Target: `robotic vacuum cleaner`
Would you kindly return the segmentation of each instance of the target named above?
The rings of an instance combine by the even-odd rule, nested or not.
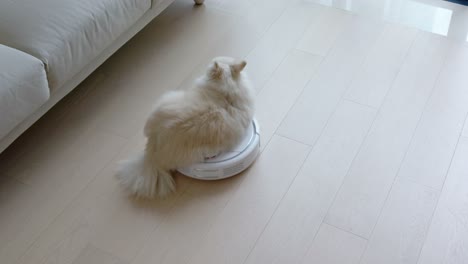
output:
[[[243,138],[233,150],[220,154],[212,158],[208,158],[204,162],[192,165],[192,166],[180,169],[177,170],[183,174],[190,177],[203,180],[217,180],[227,178],[238,174],[248,168],[253,163],[260,151],[260,143],[259,128],[256,120],[253,120],[251,124],[248,128]]]

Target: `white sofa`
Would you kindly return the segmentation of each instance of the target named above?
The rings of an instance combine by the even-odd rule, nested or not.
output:
[[[0,1],[0,153],[56,103],[73,89],[120,47],[175,0],[29,0],[13,1]],[[201,4],[204,0],[196,0],[196,4]]]

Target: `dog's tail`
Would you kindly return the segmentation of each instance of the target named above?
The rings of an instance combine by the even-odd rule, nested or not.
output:
[[[156,196],[164,197],[171,193],[175,190],[175,185],[174,180],[169,171],[166,171],[158,167],[155,163],[151,153],[152,152],[142,152],[133,158],[125,161],[121,163],[117,173],[117,177],[123,187],[133,195],[140,197],[152,198]]]

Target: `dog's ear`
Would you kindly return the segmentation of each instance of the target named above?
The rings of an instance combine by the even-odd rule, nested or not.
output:
[[[222,74],[222,69],[219,65],[218,62],[215,61],[211,67],[209,71],[211,78],[216,79],[217,79],[221,78]]]
[[[232,65],[230,65],[231,69],[232,72],[236,74],[240,73],[245,67],[247,63],[245,62],[247,61],[243,60],[239,62]]]

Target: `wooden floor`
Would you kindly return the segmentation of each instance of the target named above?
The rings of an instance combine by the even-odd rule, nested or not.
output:
[[[381,19],[298,0],[207,0],[204,6],[194,8],[191,1],[181,0],[172,5],[30,129],[0,156],[0,264],[281,264],[298,263],[339,264],[457,264],[468,263],[468,124],[464,126],[468,110],[468,45],[457,40]],[[178,192],[168,199],[160,201],[134,201],[125,195],[114,178],[116,163],[141,149],[144,143],[142,127],[153,102],[165,91],[187,86],[205,69],[205,65],[217,54],[246,58],[249,72],[257,90],[257,118],[261,126],[262,153],[254,165],[244,174],[223,181],[204,182],[177,175]]]

